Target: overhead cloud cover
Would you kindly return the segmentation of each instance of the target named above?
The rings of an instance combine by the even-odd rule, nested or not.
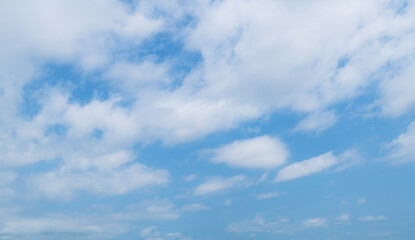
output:
[[[415,130],[415,2],[411,0],[324,1],[254,0],[133,0],[73,0],[4,0],[0,5],[0,239],[247,239],[304,238],[368,239],[376,235],[380,239],[411,239],[415,234],[412,228],[415,194],[410,189],[414,188]]]

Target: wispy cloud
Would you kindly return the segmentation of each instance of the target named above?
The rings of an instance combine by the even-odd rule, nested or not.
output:
[[[265,192],[267,193],[262,193],[257,195],[256,199],[259,200],[261,200],[273,198],[283,195],[281,193],[277,192]]]
[[[337,164],[339,160],[331,152],[326,153],[313,158],[299,162],[293,163],[281,169],[278,173],[275,179],[276,183],[277,182],[287,181],[306,176],[320,172]]]
[[[361,217],[357,220],[364,222],[376,221],[380,221],[387,220],[388,218],[382,215],[377,216],[369,215],[367,215],[369,216]]]
[[[201,184],[197,186],[194,190],[194,195],[204,195],[213,193],[226,190],[231,188],[243,182],[246,178],[244,175],[238,175],[229,178],[213,177],[209,178],[208,180]]]

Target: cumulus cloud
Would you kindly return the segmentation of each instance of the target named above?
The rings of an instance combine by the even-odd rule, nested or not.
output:
[[[277,138],[273,138],[266,135],[255,138],[235,141],[229,144],[207,151],[213,155],[210,158],[211,161],[217,163],[224,163],[233,167],[252,168],[258,168],[271,169],[284,164],[289,153],[286,146]]]
[[[276,176],[275,181],[278,182],[287,181],[306,176],[313,174],[318,173],[335,165],[338,164],[338,159],[330,152],[326,153],[310,159],[299,162],[293,163],[281,169]]]
[[[231,177],[227,178],[216,177],[212,177],[203,183],[197,186],[194,190],[194,195],[204,195],[226,190],[236,186],[236,185],[240,184],[245,180],[245,176],[241,175]]]
[[[160,140],[167,145],[191,141],[221,130],[235,128],[244,122],[254,120],[279,110],[295,111],[307,116],[294,128],[298,131],[323,131],[334,125],[338,117],[332,109],[334,104],[352,100],[359,95],[366,94],[369,86],[378,88],[380,96],[375,96],[375,105],[387,116],[400,116],[414,109],[413,82],[414,4],[409,1],[403,14],[398,12],[398,7],[386,0],[346,1],[339,3],[315,0],[305,2],[299,6],[289,1],[254,0],[194,1],[132,1],[131,6],[121,1],[44,0],[38,1],[19,0],[0,2],[0,141],[0,167],[10,168],[26,166],[43,161],[51,161],[60,167],[44,170],[24,179],[34,190],[51,198],[70,198],[83,191],[107,195],[123,194],[138,188],[166,183],[169,172],[137,163],[136,147]],[[234,167],[271,169],[283,165],[289,153],[280,140],[266,136],[236,141],[213,150],[212,161],[227,164]],[[142,53],[141,42],[160,33],[174,35],[171,40],[183,44],[182,52],[193,51],[202,56],[177,82],[173,64],[181,61],[157,56],[158,52]],[[355,165],[356,161],[343,161],[343,157],[326,154],[287,166],[277,173],[276,181],[285,181],[320,172],[337,165],[339,170]],[[103,90],[92,84],[92,98],[80,99],[69,89],[45,93],[44,84],[56,90],[61,81],[47,81],[49,69],[57,67],[73,68],[80,78],[73,82],[75,90],[79,87],[78,80],[90,83],[99,78],[108,89]],[[413,161],[414,128],[412,123],[406,132],[393,141],[391,157],[398,162]],[[244,175],[227,178],[211,178],[194,189],[194,195],[202,195],[232,188],[243,182]],[[0,179],[0,195],[12,191],[7,185],[13,182]],[[44,226],[56,218],[51,217],[45,220],[29,220],[30,225]],[[72,226],[73,220],[64,220],[63,224]],[[256,224],[268,226],[264,221],[257,219]],[[183,27],[183,19],[192,23]],[[55,227],[63,232],[68,229]],[[63,77],[52,75],[52,79]]]

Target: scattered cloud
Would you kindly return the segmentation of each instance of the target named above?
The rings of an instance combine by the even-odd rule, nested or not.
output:
[[[327,225],[327,220],[324,218],[311,218],[313,219],[308,219],[304,221],[303,225],[306,227],[311,228],[326,227]]]
[[[160,200],[156,199],[151,201],[144,201],[138,204],[129,205],[120,211],[110,215],[111,217],[120,221],[139,220],[149,220],[164,221],[173,220],[177,219],[181,217],[181,211],[175,207],[173,203],[167,199]]]
[[[236,186],[236,185],[240,184],[246,179],[244,175],[239,175],[228,178],[214,177],[209,178],[208,180],[201,184],[197,186],[194,190],[194,195],[204,195],[213,193],[226,190]]]
[[[342,214],[341,214],[335,219],[335,223],[338,224],[346,224],[350,223],[350,214],[344,213]]]
[[[267,222],[264,218],[260,217],[256,217],[251,220],[245,220],[232,223],[227,227],[227,231],[230,232],[238,233],[249,232],[249,233],[256,232],[267,232],[274,233],[293,232],[297,230],[297,227],[291,225],[285,221]]]
[[[387,220],[388,218],[382,215],[377,216],[367,215],[369,216],[361,217],[357,220],[364,222],[376,221],[380,221]]]
[[[64,168],[57,171],[44,173],[32,176],[27,183],[33,188],[33,194],[39,194],[44,195],[50,198],[61,199],[71,199],[78,191],[87,191],[98,194],[111,195],[119,195],[143,187],[163,184],[167,182],[168,178],[168,172],[164,170],[160,170],[149,168],[143,165],[137,164],[131,165],[110,171],[97,171],[95,170],[78,172],[76,171],[66,171]]]
[[[232,201],[230,199],[226,199],[224,202],[225,207],[226,206],[228,206],[232,205]]]
[[[195,204],[186,205],[182,207],[182,211],[188,211],[192,212],[195,211],[206,210],[210,208],[208,207],[203,204],[199,203],[195,203]]]
[[[294,129],[294,131],[301,131],[305,132],[312,131],[319,133],[324,131],[333,126],[334,126],[337,121],[337,118],[334,111],[329,111],[325,112],[316,112],[311,114],[301,121]]]
[[[258,183],[261,183],[267,180],[268,176],[267,172],[266,174],[265,172],[264,175],[263,173],[258,181]]]
[[[191,182],[195,180],[197,176],[196,174],[191,174],[187,176],[186,175],[185,180],[187,182]]]
[[[259,200],[261,200],[273,198],[280,196],[281,196],[281,193],[275,192],[269,192],[265,193],[262,193],[258,195],[257,195],[256,199]]]
[[[206,151],[211,154],[210,161],[217,163],[224,163],[233,167],[250,168],[258,168],[271,169],[284,164],[289,154],[286,146],[279,139],[270,137],[266,135],[244,140],[239,140],[212,150]]]
[[[389,156],[392,161],[393,159],[393,163],[401,164],[403,163],[415,161],[415,148],[413,147],[415,143],[415,121],[410,123],[408,127],[406,132],[405,132],[400,135],[389,144],[390,149],[391,147],[391,152]]]
[[[356,200],[357,204],[361,205],[362,204],[366,203],[368,201],[364,198],[360,198]]]
[[[161,233],[163,232],[157,231],[157,227],[153,226],[150,227],[148,227],[141,230],[140,234],[139,234],[142,239],[149,240],[167,240],[171,239],[184,240],[192,240],[192,238],[183,236],[183,234],[179,232]]]
[[[306,176],[320,172],[337,164],[338,164],[338,158],[333,155],[331,151],[326,153],[310,159],[299,162],[293,163],[281,169],[276,176],[275,181],[278,182],[287,181]]]

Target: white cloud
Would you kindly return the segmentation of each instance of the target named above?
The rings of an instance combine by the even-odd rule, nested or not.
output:
[[[405,113],[415,108],[415,95],[413,94],[415,90],[415,62],[411,59],[402,67],[397,67],[404,69],[399,69],[398,73],[391,79],[385,79],[380,86],[382,92],[381,105],[383,113],[389,116],[396,117]]]
[[[303,225],[306,227],[313,227],[311,228],[319,227],[323,227],[327,226],[327,220],[324,218],[311,218],[313,219],[308,219],[305,221],[304,221]]]
[[[260,168],[271,169],[284,164],[289,153],[286,147],[279,139],[270,137],[266,135],[255,138],[235,141],[227,145],[208,151],[212,153],[211,161],[217,163],[224,163],[234,167],[251,168]]]
[[[122,225],[110,220],[106,217],[102,218],[93,215],[79,214],[68,215],[66,214],[45,214],[44,216],[36,217],[33,216],[29,217],[20,216],[19,212],[14,211],[0,211],[3,217],[0,220],[0,233],[4,238],[21,239],[25,239],[28,237],[34,239],[42,238],[46,234],[53,238],[62,239],[75,235],[81,239],[101,239],[107,237],[114,237],[119,234],[125,232],[127,228]]]
[[[157,200],[158,199],[150,201],[144,201],[138,204],[130,205],[121,211],[111,214],[111,217],[118,221],[141,220],[149,220],[164,221],[173,220],[177,219],[181,217],[181,212],[179,209],[175,208],[174,204],[167,199]]]
[[[75,234],[77,239],[103,239],[116,237],[120,234],[136,229],[136,225],[130,223],[133,221],[145,220],[162,221],[167,221],[176,219],[180,217],[180,211],[174,208],[174,205],[166,199],[160,200],[146,201],[117,210],[112,207],[107,208],[104,206],[100,208],[92,208],[81,213],[74,212],[66,213],[50,213],[42,211],[41,215],[37,214],[24,215],[24,209],[18,208],[10,208],[4,209],[0,208],[0,235],[5,238],[18,239],[44,239],[46,234],[52,238],[57,239],[73,238]]]
[[[8,171],[1,171],[0,174],[0,202],[5,199],[7,199],[13,196],[14,195],[14,191],[9,185],[13,183],[16,179],[18,176],[18,174],[14,172]]]
[[[314,131],[318,133],[326,130],[331,127],[337,122],[337,118],[334,111],[329,111],[325,112],[316,112],[311,114],[301,121],[294,129],[294,131],[303,131],[305,132],[310,131]]]
[[[357,199],[356,203],[357,201],[357,205],[358,203],[360,205],[366,203],[366,199],[364,198],[361,198]]]
[[[87,69],[101,66],[107,62],[110,54],[116,42],[121,40],[138,41],[161,30],[163,26],[161,19],[153,19],[145,15],[139,7],[132,11],[127,11],[127,7],[118,1],[113,0],[102,2],[88,2],[76,0],[72,2],[43,0],[37,3],[25,0],[9,2],[4,2],[0,5],[2,19],[0,27],[2,38],[2,46],[10,46],[1,48],[6,57],[15,56],[34,57],[40,59],[51,59],[59,61],[69,61],[74,60]]]
[[[374,221],[378,221],[387,220],[388,218],[382,215],[377,216],[367,215],[369,216],[361,217],[357,220],[364,222]]]
[[[260,179],[256,182],[261,183],[267,180],[268,176],[268,175],[269,174],[266,173],[262,174],[260,178]]]
[[[274,180],[278,182],[287,181],[302,177],[321,172],[322,171],[335,165],[338,163],[338,159],[330,152],[326,153],[310,159],[299,162],[293,163],[281,169]]]
[[[227,230],[228,232],[241,233],[247,232],[248,233],[262,232],[278,234],[279,233],[292,233],[304,230],[311,228],[318,228],[327,226],[327,220],[324,218],[318,218],[308,219],[301,223],[291,223],[287,218],[281,218],[277,221],[269,222],[264,219],[265,218],[260,217],[256,217],[251,220],[244,220],[235,222],[228,225]]]
[[[400,135],[390,143],[389,147],[392,149],[389,157],[393,160],[394,163],[403,163],[408,162],[415,161],[415,148],[413,147],[415,144],[415,121],[411,123],[410,124],[406,132],[405,132]]]
[[[165,233],[163,233],[159,231],[157,231],[157,227],[153,226],[151,227],[145,228],[141,231],[139,235],[144,239],[147,240],[166,240],[170,239],[187,240],[192,240],[192,238],[183,236],[183,234],[179,232]]]
[[[293,232],[297,230],[299,226],[290,225],[286,221],[268,222],[263,218],[261,217],[256,217],[251,220],[245,220],[232,223],[228,225],[227,230],[229,232],[239,233],[248,232],[269,232],[274,233]]]
[[[186,182],[190,182],[194,181],[197,176],[196,174],[191,174],[187,176],[186,176],[185,180]]]
[[[168,74],[169,67],[165,64],[156,64],[149,61],[145,61],[145,62],[138,64],[127,62],[118,62],[111,66],[107,73],[104,75],[112,81],[114,85],[119,86],[126,92],[134,95],[138,92],[140,88],[147,86],[153,86],[161,88],[161,87],[166,86],[172,81],[171,77]]]
[[[0,187],[6,186],[11,183],[17,178],[18,174],[14,172],[7,171],[3,171],[1,172],[0,173]]]
[[[201,195],[210,194],[215,192],[222,191],[229,189],[237,185],[242,183],[245,178],[246,177],[242,175],[239,175],[228,178],[214,177],[208,179],[208,180],[201,184],[197,186],[194,190],[194,195]]]
[[[203,204],[199,203],[195,203],[195,204],[186,205],[182,207],[182,211],[191,211],[191,212],[195,211],[206,210],[210,208],[208,207]]]
[[[337,167],[333,170],[337,172],[339,171],[343,171],[344,170],[360,164],[364,163],[364,159],[363,158],[357,149],[353,148],[348,150],[347,150],[342,153],[337,157],[339,162]]]
[[[261,200],[273,198],[277,197],[281,195],[281,193],[275,192],[268,192],[266,193],[262,193],[258,195],[256,199],[259,200]]]
[[[33,194],[43,194],[50,198],[65,199],[71,199],[78,191],[89,191],[93,193],[108,195],[116,195],[123,194],[132,190],[149,186],[159,185],[166,183],[168,179],[168,175],[167,171],[163,170],[152,169],[140,164],[135,164],[108,171],[98,171],[94,170],[84,171],[69,170],[61,169],[56,171],[44,173],[32,176],[27,183],[32,187]]]
[[[336,219],[336,223],[339,224],[349,223],[350,218],[350,214],[342,213],[344,214],[340,214]]]
[[[401,64],[400,60],[413,56],[413,40],[415,36],[412,25],[414,8],[412,4],[406,9],[407,14],[395,14],[400,6],[395,7],[387,1],[367,1],[362,5],[361,1],[349,1],[338,4],[321,1],[309,1],[299,7],[288,1],[243,1],[227,0],[201,6],[198,24],[188,32],[188,44],[201,52],[205,60],[201,72],[206,89],[203,89],[204,96],[219,98],[234,98],[235,102],[252,103],[263,113],[272,109],[290,108],[300,111],[320,113],[328,105],[353,98],[364,92],[374,80],[373,73],[381,79],[390,77],[383,71],[385,65],[391,62]],[[316,121],[311,120],[319,118],[311,115],[310,120],[306,120],[299,127],[306,129],[316,128],[322,130],[335,121],[331,114],[326,125],[318,126]],[[260,17],[254,12],[262,12]],[[312,26],[319,26],[318,30]],[[385,42],[385,35],[389,40]],[[338,27],[342,29],[339,34]]]

